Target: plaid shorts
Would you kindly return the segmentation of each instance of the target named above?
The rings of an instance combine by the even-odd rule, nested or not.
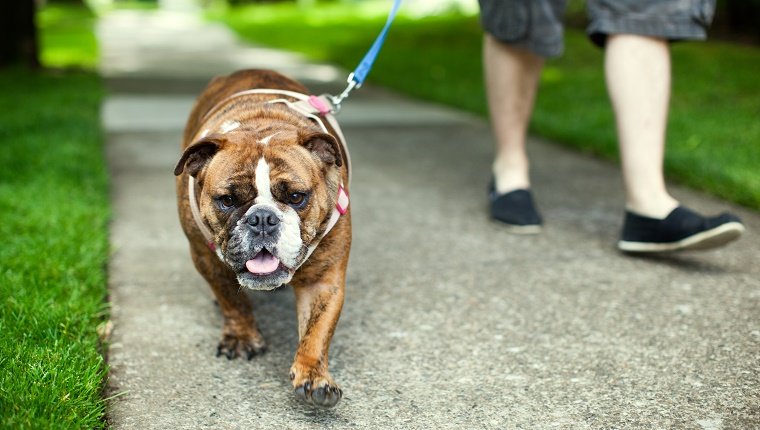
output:
[[[636,34],[663,38],[671,41],[682,40],[702,40],[706,38],[706,31],[713,18],[715,7],[715,0],[587,0],[587,9],[590,22],[587,29],[587,33],[593,42],[603,47],[608,34]],[[567,0],[479,0],[481,11],[481,23],[485,31],[502,41],[528,50],[543,57],[559,56],[564,50],[562,18]]]

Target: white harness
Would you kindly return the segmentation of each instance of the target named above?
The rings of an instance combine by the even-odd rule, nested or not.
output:
[[[294,98],[299,101],[294,102],[284,99],[274,99],[265,103],[281,103],[316,122],[325,133],[330,134],[323,121],[327,121],[337,135],[342,151],[345,156],[346,166],[348,174],[348,182],[350,187],[352,173],[350,156],[343,133],[332,113],[334,112],[332,104],[326,96],[311,96],[296,92],[276,89],[251,89],[232,94],[217,104],[204,115],[204,119],[209,117],[232,99],[246,95],[259,94],[277,95]],[[309,247],[304,262],[308,259],[319,243],[333,228],[341,216],[348,212],[349,200],[348,194],[341,181],[338,192],[337,202],[322,236]],[[193,217],[197,225],[208,245],[212,250],[216,249],[213,234],[202,220],[196,196],[195,178],[188,176],[188,191],[189,203]]]

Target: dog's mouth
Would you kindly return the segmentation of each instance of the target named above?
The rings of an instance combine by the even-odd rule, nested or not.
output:
[[[280,267],[280,259],[275,256],[265,248],[263,248],[250,260],[246,261],[245,266],[249,273],[256,275],[261,276],[272,274]]]

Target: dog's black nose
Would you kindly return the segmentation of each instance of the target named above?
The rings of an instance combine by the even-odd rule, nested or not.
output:
[[[276,231],[280,221],[277,215],[271,209],[265,208],[258,208],[251,213],[248,217],[248,224],[252,227],[253,231],[256,235],[262,234],[273,235]]]

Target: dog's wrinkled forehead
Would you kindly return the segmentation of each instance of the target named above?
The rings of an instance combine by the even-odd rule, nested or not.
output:
[[[299,135],[296,129],[273,129],[253,133],[242,128],[226,133],[227,143],[208,166],[208,174],[216,179],[219,184],[234,184],[249,183],[254,179],[261,160],[265,160],[268,166],[267,173],[270,177],[272,182],[280,180],[304,184],[314,179],[313,174],[318,171],[317,163],[308,150],[299,144]]]
[[[285,124],[281,124],[277,126],[269,125],[257,126],[259,127],[243,124],[240,120],[232,119],[224,119],[222,122],[216,121],[204,127],[196,137],[196,140],[205,138],[206,136],[213,135],[221,136],[230,141],[236,143],[242,143],[267,146],[275,139],[282,144],[290,144],[297,143],[299,136],[297,127]]]

